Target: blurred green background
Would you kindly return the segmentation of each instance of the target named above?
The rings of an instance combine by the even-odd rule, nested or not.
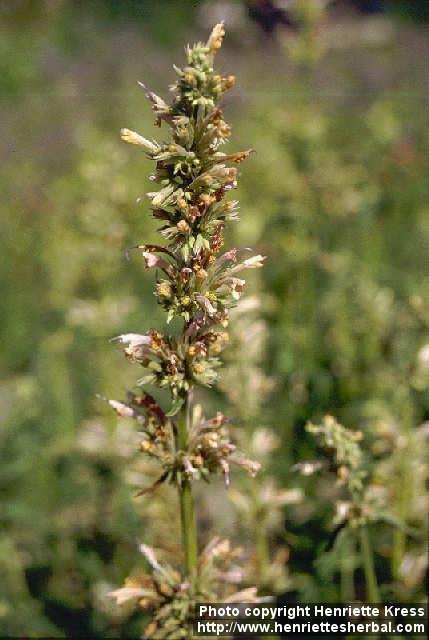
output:
[[[231,244],[249,245],[269,257],[260,279],[251,281],[250,292],[259,293],[269,335],[263,370],[275,380],[275,391],[249,422],[274,428],[282,442],[269,470],[284,487],[299,483],[289,467],[318,454],[304,432],[305,423],[331,411],[346,425],[364,430],[371,442],[383,428],[407,435],[429,419],[428,255],[429,233],[428,2],[288,2],[152,0],[0,0],[1,185],[0,216],[2,233],[0,318],[2,333],[0,399],[1,431],[0,636],[128,637],[136,631],[136,618],[116,610],[106,596],[136,564],[136,540],[149,537],[154,505],[134,499],[128,462],[134,448],[126,425],[118,424],[95,394],[118,397],[135,383],[136,373],[108,343],[109,337],[158,325],[164,320],[152,296],[153,282],[137,259],[127,262],[122,253],[126,246],[155,238],[156,224],[136,199],[148,189],[149,162],[118,140],[121,125],[154,136],[152,114],[135,82],[140,79],[163,96],[173,79],[172,64],[182,62],[184,42],[204,39],[213,23],[226,19],[227,39],[218,59],[222,70],[238,75],[238,85],[225,102],[225,114],[233,126],[233,149],[253,147],[258,151],[243,167],[238,196],[241,202],[241,222],[231,231]],[[329,540],[330,509],[307,482],[305,504],[285,515],[285,528],[277,533],[291,545],[289,575],[301,577],[292,588],[321,601],[339,597],[319,561]],[[391,455],[391,509],[408,524],[425,532],[422,486],[411,487],[419,455],[406,448]],[[377,567],[394,597],[415,600],[423,583],[405,578],[391,591],[385,562],[391,534],[380,531]],[[422,535],[409,545],[421,546]],[[220,394],[210,402],[225,403]]]

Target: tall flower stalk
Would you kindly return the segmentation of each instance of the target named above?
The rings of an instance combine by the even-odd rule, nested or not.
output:
[[[189,575],[194,571],[197,561],[198,551],[196,522],[193,499],[191,481],[185,476],[179,486],[179,496],[181,517],[182,537],[186,571]],[[177,445],[179,450],[186,450],[188,442],[190,397],[185,406],[181,408],[179,415],[178,424]]]
[[[323,418],[321,425],[307,424],[307,431],[317,436],[320,440],[323,447],[329,451],[333,457],[332,463],[337,475],[339,485],[346,489],[348,500],[338,502],[335,523],[337,527],[337,539],[341,531],[347,534],[346,548],[350,550],[350,541],[358,535],[359,546],[365,580],[367,601],[374,603],[381,602],[374,562],[374,555],[369,532],[370,523],[384,517],[388,521],[388,513],[381,510],[380,505],[373,500],[369,491],[369,473],[362,449],[359,443],[363,436],[362,432],[349,430],[339,423],[333,417],[328,415]],[[349,592],[353,590],[353,577],[346,567],[346,575],[342,575],[343,585]]]
[[[227,542],[215,539],[199,555],[192,485],[198,478],[208,480],[211,474],[221,473],[229,484],[230,464],[241,466],[254,476],[260,466],[238,453],[229,435],[226,417],[219,412],[214,418],[206,419],[200,406],[194,404],[193,396],[199,386],[211,387],[216,381],[221,363],[219,355],[228,340],[229,311],[241,297],[245,283],[241,276],[242,270],[261,267],[264,258],[259,255],[248,256],[248,250],[232,249],[220,254],[226,223],[238,220],[238,201],[224,199],[237,185],[237,166],[250,155],[252,149],[227,155],[220,150],[229,138],[231,130],[218,103],[224,93],[234,85],[234,76],[220,76],[213,68],[214,55],[223,43],[224,27],[219,23],[214,28],[206,44],[198,43],[186,49],[186,65],[182,68],[174,67],[179,79],[170,87],[174,97],[169,104],[140,84],[155,113],[157,126],[167,125],[169,133],[169,141],[150,140],[129,129],[121,129],[122,140],[140,147],[155,164],[155,172],[149,177],[159,188],[147,194],[154,218],[163,222],[159,231],[164,241],[163,245],[140,244],[133,248],[140,251],[146,268],[156,270],[155,297],[167,314],[167,325],[175,319],[176,332],[164,333],[152,328],[145,333],[127,333],[116,337],[129,361],[144,368],[145,374],[137,383],[139,387],[152,386],[169,391],[170,403],[166,408],[144,390],[129,393],[127,402],[108,401],[118,414],[135,420],[141,433],[141,451],[159,462],[160,474],[155,486],[142,488],[142,493],[155,489],[157,484],[169,482],[177,486],[179,497],[183,554],[182,569],[161,564],[150,547],[141,544],[141,550],[153,569],[153,574],[134,579],[112,594],[120,604],[133,598],[143,607],[152,607],[155,612],[153,621],[145,631],[146,636],[167,637],[190,637],[189,621],[193,604],[200,599],[217,601],[228,595],[229,601],[255,598],[255,589],[231,593],[223,586],[240,579],[242,573],[229,563],[235,562],[236,553]]]

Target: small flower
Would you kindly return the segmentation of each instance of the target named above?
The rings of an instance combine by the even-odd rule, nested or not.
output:
[[[324,465],[323,463],[319,461],[312,462],[306,461],[308,462],[298,463],[291,467],[291,471],[298,471],[301,475],[306,476],[310,476],[323,469]]]
[[[225,31],[223,23],[218,23],[213,29],[207,42],[207,46],[210,51],[214,54],[222,45],[222,41],[225,34]]]
[[[126,128],[121,128],[121,139],[125,142],[139,146],[143,146],[146,151],[150,154],[156,154],[159,150],[159,146],[155,143],[148,140],[139,134]]]
[[[187,234],[190,232],[190,228],[188,223],[185,220],[181,219],[177,224],[177,228],[179,232],[183,234]]]
[[[213,316],[216,312],[216,308],[212,305],[208,298],[202,295],[196,295],[195,298],[199,303],[204,310],[206,311],[209,316]]]
[[[156,286],[156,293],[158,297],[163,298],[169,300],[172,298],[173,292],[172,288],[171,283],[165,280],[161,280]]]
[[[259,472],[261,468],[261,464],[259,462],[251,460],[247,458],[238,457],[234,457],[231,461],[235,464],[239,466],[244,468],[253,478]]]
[[[124,334],[118,336],[111,339],[111,341],[119,341],[120,343],[128,345],[131,349],[141,345],[147,345],[151,343],[151,337],[147,335],[144,335],[132,333]]]
[[[236,79],[234,75],[229,75],[229,76],[222,78],[222,91],[224,91],[228,90],[234,86],[236,81]]]
[[[136,601],[142,598],[149,598],[154,596],[154,592],[150,590],[139,587],[126,587],[126,586],[115,590],[109,593],[109,596],[115,599],[118,606],[122,605],[130,601]]]
[[[260,255],[255,255],[245,260],[241,263],[235,266],[230,269],[230,273],[234,273],[241,270],[246,269],[259,268],[263,266],[263,263],[266,258]]]
[[[205,280],[208,276],[208,274],[206,270],[204,269],[199,269],[196,274],[197,279],[201,280]]]

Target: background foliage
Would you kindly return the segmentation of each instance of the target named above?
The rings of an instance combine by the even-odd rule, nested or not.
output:
[[[287,490],[305,489],[299,500],[283,500],[269,535],[270,547],[287,546],[287,578],[278,590],[286,599],[339,600],[341,593],[342,545],[333,545],[336,490],[327,472],[319,480],[298,476],[292,465],[323,455],[303,426],[331,412],[346,426],[363,431],[365,447],[390,516],[402,524],[394,529],[385,523],[371,525],[376,554],[376,567],[385,597],[414,601],[422,596],[425,566],[426,506],[424,445],[429,408],[428,270],[429,208],[429,122],[427,116],[427,29],[418,11],[409,12],[405,2],[395,4],[396,14],[389,12],[389,3],[365,3],[383,13],[359,13],[354,3],[335,3],[324,11],[321,2],[300,3],[308,12],[267,14],[258,2],[184,2],[19,0],[0,3],[2,30],[0,65],[2,184],[0,211],[2,234],[0,319],[2,331],[0,401],[1,429],[0,635],[79,636],[132,635],[138,628],[132,613],[117,610],[105,595],[136,567],[136,543],[141,537],[175,554],[178,526],[169,520],[160,496],[135,500],[134,485],[145,482],[135,460],[131,425],[114,420],[95,394],[110,395],[133,384],[128,367],[108,345],[109,338],[131,328],[137,332],[161,322],[152,294],[152,284],[137,259],[126,263],[122,249],[137,242],[154,240],[154,222],[134,200],[147,190],[148,162],[119,143],[118,128],[128,126],[150,136],[153,119],[135,80],[141,79],[160,93],[173,75],[166,72],[179,55],[182,41],[204,38],[210,25],[224,16],[230,29],[221,58],[223,68],[238,75],[239,85],[226,105],[234,129],[234,148],[253,146],[257,152],[246,164],[240,184],[241,218],[233,244],[250,244],[268,257],[261,280],[253,279],[253,291],[260,299],[256,334],[243,326],[244,345],[238,338],[229,364],[244,393],[226,399],[243,425],[243,445],[253,446],[249,432],[261,426],[275,430],[279,442],[263,472]],[[212,486],[200,526],[203,538],[212,524],[233,533],[241,519],[232,506],[225,510],[222,487]],[[357,596],[364,596],[359,563],[348,546]],[[256,360],[259,367],[259,385],[248,384]]]

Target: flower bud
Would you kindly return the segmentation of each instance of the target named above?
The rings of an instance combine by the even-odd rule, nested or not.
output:
[[[181,269],[180,275],[182,283],[185,283],[189,281],[193,273],[192,269],[189,268],[189,267],[185,267]]]
[[[166,281],[162,281],[157,285],[156,289],[157,295],[164,298],[169,299],[172,297],[172,288],[170,283]]]
[[[181,305],[184,307],[188,307],[191,303],[191,299],[188,295],[184,295],[180,300]]]
[[[230,75],[222,78],[222,90],[225,91],[231,88],[235,85],[236,79],[234,75]]]

